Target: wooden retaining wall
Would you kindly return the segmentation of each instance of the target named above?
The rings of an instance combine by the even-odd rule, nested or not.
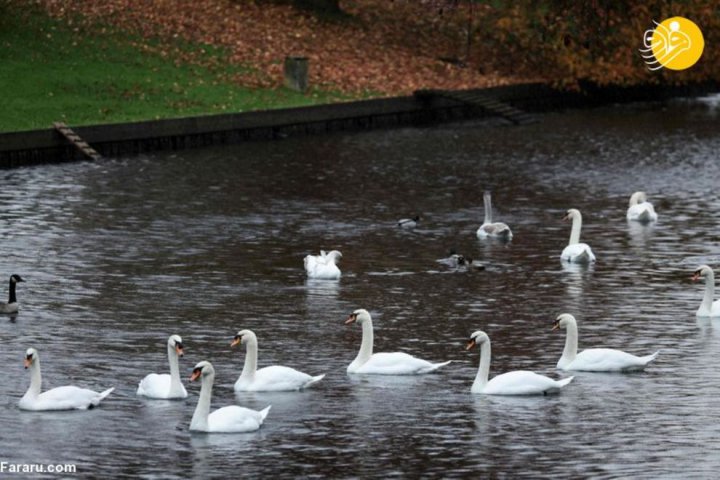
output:
[[[327,105],[130,123],[87,126],[72,126],[74,131],[105,157],[130,156],[145,152],[183,149],[256,140],[268,140],[300,135],[313,135],[331,132],[427,125],[435,123],[490,116],[488,112],[439,96],[416,95]],[[476,90],[526,112],[541,112],[569,108],[586,107],[619,102],[657,100],[675,96],[697,95],[718,90],[716,84],[687,87],[650,86],[627,88],[596,88],[588,85],[578,92],[559,91],[543,84],[529,84]],[[53,163],[78,160],[84,156],[54,128],[40,130],[0,133],[0,169],[43,163]]]

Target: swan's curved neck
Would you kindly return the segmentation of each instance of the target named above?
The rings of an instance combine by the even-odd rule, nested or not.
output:
[[[362,340],[359,352],[352,364],[358,367],[360,366],[369,360],[373,353],[373,346],[374,342],[372,321],[368,319],[362,323]]]
[[[564,349],[560,360],[559,361],[559,365],[566,365],[573,361],[577,357],[578,343],[578,328],[576,322],[568,322],[566,326],[566,340]]]
[[[37,357],[30,367],[31,380],[30,385],[25,395],[35,397],[39,396],[41,392],[42,380],[41,378],[40,361]]]
[[[208,419],[210,410],[212,391],[214,380],[214,373],[209,373],[202,376],[201,390],[196,408],[191,421],[190,430],[208,431]]]
[[[491,195],[487,193],[485,193],[483,197],[484,201],[484,206],[485,214],[484,223],[492,223],[492,214]]]
[[[179,364],[178,355],[176,349],[172,345],[168,344],[167,351],[168,355],[168,359],[170,370],[170,392],[173,393],[177,391],[182,389],[182,383],[180,377],[179,368]]]
[[[473,391],[481,391],[486,386],[488,382],[491,353],[491,344],[488,338],[480,348],[480,361],[477,373],[472,388]]]
[[[709,312],[712,308],[715,287],[714,274],[711,270],[705,277],[705,285],[706,283],[704,298],[701,307],[705,307]]]
[[[13,303],[17,303],[16,292],[16,282],[10,280],[9,291],[9,299],[8,303],[12,304]]]
[[[572,219],[572,225],[569,243],[569,245],[578,244],[580,241],[580,236],[582,224],[582,218],[578,215],[574,215]]]
[[[254,378],[257,368],[257,363],[258,349],[257,340],[253,338],[250,338],[247,343],[246,348],[246,356],[243,369],[241,374],[241,378],[245,378],[250,379]]]

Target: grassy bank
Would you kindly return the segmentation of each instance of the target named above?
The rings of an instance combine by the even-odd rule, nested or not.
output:
[[[260,89],[242,88],[229,80],[238,69],[223,61],[224,51],[198,45],[181,45],[196,57],[211,58],[214,67],[199,66],[184,62],[177,62],[160,49],[140,49],[132,39],[117,34],[90,32],[60,23],[31,8],[21,10],[0,1],[0,106],[0,131],[15,131],[49,127],[53,121],[63,121],[72,125],[110,123],[296,106],[337,101],[341,97],[331,92],[314,91],[304,95],[285,89]]]

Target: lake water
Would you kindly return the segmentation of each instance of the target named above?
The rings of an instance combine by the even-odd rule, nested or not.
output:
[[[27,281],[18,286],[21,314],[1,317],[0,462],[41,464],[72,463],[84,477],[194,478],[265,477],[593,477],[600,478],[715,477],[720,467],[720,383],[720,321],[695,319],[704,288],[689,279],[698,264],[720,265],[720,160],[720,111],[717,99],[628,106],[546,115],[535,126],[507,127],[476,123],[251,143],[230,147],[2,171],[0,198],[0,272],[21,274]],[[491,375],[526,368],[558,379],[567,375],[554,369],[564,345],[564,333],[549,330],[556,316],[566,311],[578,317],[581,347],[608,346],[644,356],[660,349],[661,355],[643,374],[581,374],[558,396],[524,398],[488,397],[469,393],[480,357],[464,348],[471,332],[483,328],[493,341]],[[273,409],[259,432],[237,435],[189,434],[188,428],[200,387],[187,381],[194,364],[210,360],[217,371],[212,408],[233,404]],[[436,374],[413,377],[356,377],[345,374],[360,345],[360,328],[342,323],[356,307],[373,313],[376,351],[403,351],[434,361],[454,360]],[[245,353],[228,347],[234,334],[242,328],[254,329],[260,341],[259,366],[282,364],[327,377],[314,388],[300,393],[235,394],[232,387],[242,368]],[[95,389],[117,388],[100,408],[84,412],[22,412],[16,406],[30,382],[21,360],[31,345],[41,352],[45,388],[71,383]],[[148,401],[134,396],[138,381],[150,372],[168,372],[165,343],[173,332],[182,335],[187,351],[180,368],[190,395],[185,401]],[[583,212],[582,240],[591,245],[599,261],[591,267],[564,267],[558,259],[571,229],[561,218],[571,206]],[[343,275],[339,282],[307,281],[302,267],[305,254],[340,249]],[[478,240],[474,234],[482,219],[482,191],[492,189],[496,219],[510,224],[516,237],[509,244]],[[646,190],[660,217],[655,226],[628,225],[624,217],[629,197],[635,190]],[[486,263],[486,271],[455,271],[435,262],[452,249]],[[395,220],[421,213],[421,225],[413,231],[398,230]]]

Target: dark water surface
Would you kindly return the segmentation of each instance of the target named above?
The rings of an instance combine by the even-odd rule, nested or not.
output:
[[[17,288],[22,310],[17,317],[0,316],[0,461],[19,463],[74,463],[82,476],[187,477],[464,477],[477,474],[517,477],[715,477],[720,468],[720,323],[694,317],[704,289],[689,278],[698,264],[720,265],[720,181],[720,112],[711,102],[677,102],[666,105],[627,106],[544,116],[541,124],[510,128],[471,124],[289,140],[133,158],[2,171],[0,195],[0,273],[19,273],[28,281]],[[484,329],[493,341],[492,374],[526,368],[557,378],[564,376],[554,368],[564,346],[564,333],[549,331],[553,320],[561,312],[573,313],[580,323],[580,347],[609,346],[644,355],[660,349],[661,355],[644,374],[581,374],[558,396],[543,398],[490,398],[469,393],[478,366],[478,351],[465,352],[465,341],[475,329]],[[273,404],[262,430],[242,435],[191,435],[187,430],[200,387],[191,383],[187,401],[151,401],[135,398],[137,382],[148,373],[168,371],[164,343],[172,332],[183,336],[187,352],[180,365],[185,380],[196,362],[210,359],[217,371],[213,408],[236,403],[257,409]],[[344,370],[360,348],[360,328],[342,325],[349,312],[362,306],[374,314],[376,351],[405,351],[433,361],[455,361],[436,374],[407,378],[349,377]],[[282,364],[327,377],[312,390],[298,393],[234,394],[232,387],[240,372],[245,353],[228,347],[234,333],[243,328],[253,329],[259,337],[259,366]],[[96,389],[117,388],[101,408],[86,412],[20,412],[16,405],[30,382],[21,357],[30,345],[40,350],[45,388],[71,383]],[[559,259],[571,228],[559,220],[570,206],[584,214],[583,240],[592,246],[599,261],[589,268],[562,266]],[[323,248],[343,251],[340,282],[309,282],[302,268],[303,256]],[[492,188],[496,217],[511,226],[516,237],[508,244],[477,240],[474,234],[482,219],[482,191]],[[629,226],[624,217],[629,195],[644,189],[661,217],[654,227]],[[434,262],[453,249],[488,263],[485,272],[456,272]],[[422,213],[422,224],[413,233],[396,229],[396,219]]]

